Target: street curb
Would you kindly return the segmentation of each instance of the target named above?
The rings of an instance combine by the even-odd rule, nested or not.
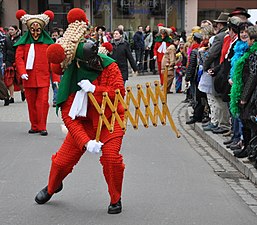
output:
[[[223,143],[226,139],[220,134],[214,134],[210,131],[204,131],[201,125],[201,123],[196,123],[190,125],[198,134],[214,148],[225,158],[233,165],[243,174],[252,182],[257,185],[257,171],[253,166],[251,163],[244,163],[242,160],[244,159],[237,158],[233,155],[233,151],[230,150],[225,147]],[[186,112],[186,116],[188,119],[189,115],[188,109]]]

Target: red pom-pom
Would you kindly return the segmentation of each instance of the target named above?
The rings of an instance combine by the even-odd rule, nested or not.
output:
[[[63,47],[59,44],[54,44],[50,45],[47,49],[47,52],[46,52],[48,60],[51,63],[58,64],[62,62],[65,58],[65,55]]]
[[[19,21],[20,19],[20,18],[26,14],[27,14],[25,10],[20,9],[20,11],[19,9],[16,13],[16,17]]]
[[[173,26],[170,27],[170,28],[174,34],[176,32],[176,28]]]
[[[78,8],[74,8],[69,11],[67,16],[67,20],[69,24],[75,22],[76,20],[80,21],[84,21],[84,22],[88,23],[88,20],[85,13],[82,9]]]
[[[53,73],[60,75],[64,74],[63,73],[62,69],[60,64],[55,64],[51,63],[51,69]]]
[[[54,17],[54,15],[53,11],[49,10],[45,11],[44,14],[45,14],[49,17],[50,21],[53,21]]]
[[[108,52],[112,52],[113,48],[112,44],[108,42],[106,42],[102,44],[102,47],[105,47]]]

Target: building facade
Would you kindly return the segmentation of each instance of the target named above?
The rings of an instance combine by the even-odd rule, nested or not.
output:
[[[101,0],[32,0],[3,0],[2,5],[1,26],[5,27],[14,24],[19,24],[15,17],[16,9],[22,9],[31,14],[41,13],[48,9],[52,10],[55,14],[55,19],[48,27],[49,31],[53,27],[67,28],[66,14],[72,7],[78,7],[84,9],[90,21],[92,26],[103,25],[110,31],[116,28],[119,24],[123,24],[126,31],[136,31],[139,25],[145,26],[150,25],[152,29],[156,29],[157,23],[162,23],[166,26],[170,27],[172,26],[176,27],[178,31],[185,30],[189,32],[193,26],[199,24],[202,19],[214,20],[219,15],[221,11],[229,12],[237,6],[244,7],[248,9],[257,9],[257,0],[182,0]]]

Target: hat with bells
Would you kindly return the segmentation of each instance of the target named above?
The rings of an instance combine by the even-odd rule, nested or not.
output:
[[[48,23],[54,19],[54,13],[50,10],[45,11],[43,14],[32,15],[28,14],[23,10],[21,9],[16,12],[16,18],[19,20],[29,28],[34,22],[37,22],[40,26],[43,29]]]
[[[103,43],[100,47],[99,45],[98,52],[99,53],[101,53],[107,55],[111,53],[113,49],[113,47],[111,43],[107,42]]]
[[[85,13],[82,9],[78,8],[74,8],[69,11],[67,15],[68,27],[64,33],[62,38],[59,39],[58,43],[50,45],[47,50],[47,54],[48,60],[51,64],[51,67],[54,72],[58,74],[62,74],[63,72],[73,60],[75,56],[78,45],[82,39],[83,41],[88,27],[88,20]]]

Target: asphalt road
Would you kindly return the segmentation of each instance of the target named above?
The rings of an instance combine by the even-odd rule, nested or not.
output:
[[[48,124],[49,135],[45,137],[37,135],[29,135],[27,132],[29,128],[28,116],[26,103],[20,102],[20,95],[16,93],[16,103],[6,107],[0,105],[0,225],[115,225],[158,225],[162,224],[183,225],[256,225],[257,217],[234,191],[221,179],[198,153],[192,149],[191,145],[183,136],[178,139],[168,126],[161,126],[145,128],[141,126],[136,131],[129,124],[123,143],[122,152],[126,166],[122,198],[123,212],[118,215],[107,215],[107,207],[109,203],[109,199],[98,155],[85,154],[69,176],[64,180],[64,189],[53,197],[50,202],[44,205],[37,205],[34,201],[35,194],[47,184],[51,155],[57,151],[63,140],[64,136],[60,129],[61,119],[55,116],[54,108],[50,108]],[[159,78],[156,76],[141,76],[137,77],[131,77],[127,85],[134,86],[138,83],[143,84],[147,81],[152,81]],[[183,94],[173,94],[168,96],[168,101],[172,112],[185,97]],[[185,115],[172,115],[176,117]]]

